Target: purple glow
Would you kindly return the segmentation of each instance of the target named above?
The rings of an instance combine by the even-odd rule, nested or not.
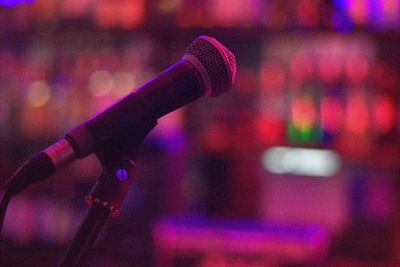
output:
[[[154,229],[153,234],[157,246],[161,249],[173,248],[177,250],[181,249],[195,251],[222,251],[225,253],[236,253],[256,255],[280,255],[286,259],[301,260],[309,260],[320,255],[325,253],[330,241],[329,233],[326,228],[320,225],[312,224],[297,224],[277,223],[261,221],[217,219],[213,219],[197,217],[165,218],[159,221]]]
[[[0,5],[3,5],[8,7],[12,7],[17,5],[21,3],[33,3],[33,0],[0,0]]]
[[[124,182],[128,180],[129,175],[127,170],[123,169],[118,169],[116,172],[116,176],[119,181]]]
[[[375,30],[392,29],[396,29],[400,24],[400,3],[396,0],[366,0],[362,1],[348,0],[333,0],[336,7],[332,20],[334,27],[339,31],[347,32],[352,30],[355,24],[363,26],[369,27]]]
[[[397,29],[400,25],[400,5],[399,1],[395,0],[379,0],[375,1],[370,1],[370,10],[371,22],[374,28],[378,30],[389,29]]]

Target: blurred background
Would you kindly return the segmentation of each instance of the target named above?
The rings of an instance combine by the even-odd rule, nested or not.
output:
[[[84,266],[172,266],[247,266],[400,266],[400,2],[396,0],[134,0],[0,0],[0,182],[1,186],[25,160],[62,137],[68,130],[122,97],[180,59],[186,47],[199,35],[212,35],[235,53],[238,66],[237,78],[233,90],[216,98],[203,98],[162,118],[143,144],[137,160],[137,177],[125,201],[120,217],[108,220]],[[102,170],[96,157],[90,156],[72,164],[47,180],[32,187],[13,199],[7,213],[3,234],[1,266],[56,266],[89,208],[83,202]]]

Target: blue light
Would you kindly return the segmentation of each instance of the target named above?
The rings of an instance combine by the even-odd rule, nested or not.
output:
[[[349,4],[349,0],[334,0],[334,1],[336,5],[337,6],[342,8],[346,8],[348,5]]]
[[[354,28],[354,24],[344,10],[336,10],[332,17],[332,21],[333,25],[337,31],[346,33],[347,32],[351,32]]]
[[[334,0],[335,5],[336,7],[332,17],[332,21],[333,25],[337,31],[342,32],[349,32],[353,30],[354,28],[354,24],[348,14],[349,2],[349,0]]]

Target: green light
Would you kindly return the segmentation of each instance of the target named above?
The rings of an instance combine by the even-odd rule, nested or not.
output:
[[[322,134],[321,127],[317,125],[314,125],[310,127],[296,127],[294,123],[290,121],[287,127],[287,136],[288,138],[291,143],[300,144],[316,144],[321,142],[322,138]]]

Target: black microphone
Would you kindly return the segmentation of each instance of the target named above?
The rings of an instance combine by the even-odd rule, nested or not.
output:
[[[90,154],[99,152],[105,147],[111,148],[117,151],[130,148],[125,142],[140,144],[145,135],[142,129],[152,129],[157,123],[157,119],[203,96],[215,97],[232,88],[236,73],[236,63],[234,55],[230,50],[213,38],[208,36],[199,36],[188,46],[182,59],[113,105],[89,119],[67,133],[65,137],[42,151],[22,165],[6,184],[7,191],[14,196],[30,185],[51,175],[59,168],[78,158],[84,158]]]

